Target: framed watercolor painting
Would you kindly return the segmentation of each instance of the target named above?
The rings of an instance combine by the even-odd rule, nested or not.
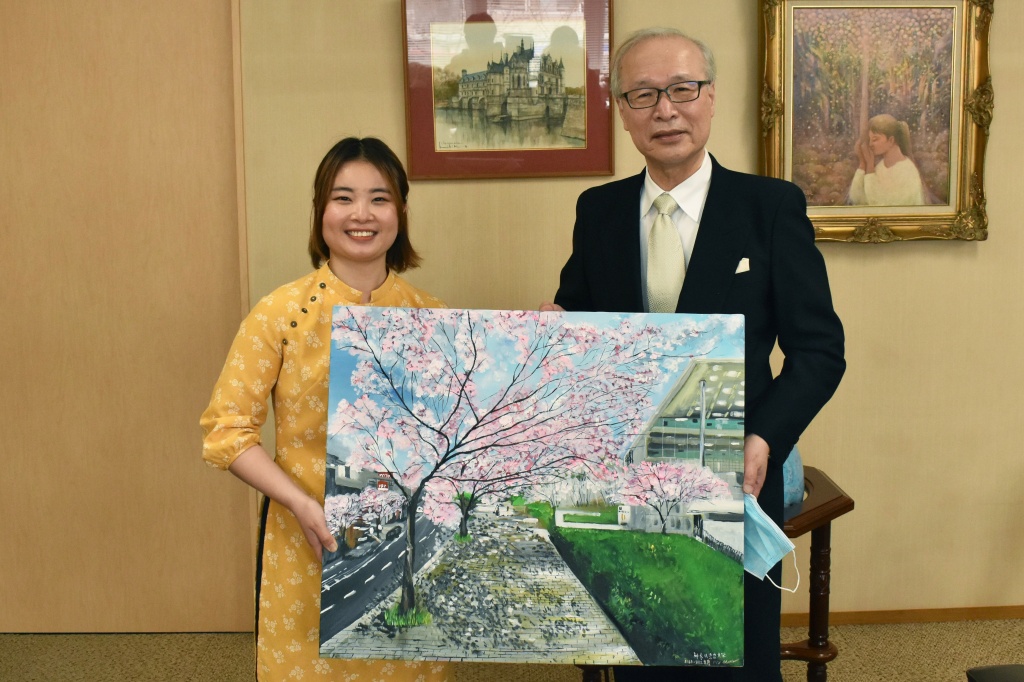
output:
[[[471,12],[458,0],[403,0],[408,160],[409,174],[412,179],[451,178],[492,178],[612,174],[611,112],[608,72],[611,39],[610,0],[585,0],[569,3],[538,3],[522,0],[499,3],[486,12]]]
[[[921,239],[985,240],[988,229],[984,183],[984,158],[994,103],[988,61],[988,38],[994,0],[760,0],[763,19],[764,75],[761,98],[762,164],[765,174],[790,180],[803,189],[818,240],[877,243]]]
[[[336,307],[333,316],[325,510],[340,549],[323,557],[320,651],[324,657],[580,664],[740,666],[743,659],[743,434],[745,393],[743,316],[577,313]]]

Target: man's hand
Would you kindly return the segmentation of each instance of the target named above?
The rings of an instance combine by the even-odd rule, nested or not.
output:
[[[539,307],[539,311],[544,312],[565,312],[564,308],[557,304],[552,302],[544,301]]]
[[[750,434],[744,440],[744,475],[743,492],[758,496],[764,484],[765,480],[770,448],[767,442],[757,434]]]

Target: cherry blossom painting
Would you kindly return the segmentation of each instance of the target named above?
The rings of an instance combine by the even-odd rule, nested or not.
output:
[[[340,549],[323,557],[320,650],[323,657],[608,665],[742,666],[743,660],[743,553],[742,450],[745,396],[743,317],[734,315],[626,314],[337,307],[333,314],[324,512]]]

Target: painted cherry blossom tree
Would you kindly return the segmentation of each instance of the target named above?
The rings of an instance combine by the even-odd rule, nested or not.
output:
[[[349,528],[357,523],[360,517],[359,496],[355,494],[329,495],[325,500],[324,509],[328,528],[332,535],[338,537]]]
[[[461,513],[456,504],[453,503],[452,492],[449,486],[442,484],[441,480],[435,478],[425,486],[420,507],[422,515],[437,526],[453,530],[459,527],[461,520]]]
[[[605,458],[601,467],[592,467],[565,472],[561,475],[532,483],[524,493],[529,501],[545,501],[554,510],[561,506],[576,507],[607,502],[618,491],[624,464],[616,457]]]
[[[367,487],[361,491],[358,497],[359,508],[361,519],[369,535],[378,542],[382,540],[383,530],[384,525],[401,515],[406,501],[405,496],[393,490],[374,487]]]
[[[730,498],[728,485],[708,468],[689,462],[655,462],[644,460],[632,467],[618,493],[619,500],[629,505],[650,508],[656,512],[661,523],[661,533],[667,533],[667,522],[672,512],[683,511],[691,503],[698,500],[713,500]]]
[[[430,504],[438,505],[447,487],[453,504],[469,489],[473,497],[490,495],[581,466],[601,467],[605,457],[618,454],[643,427],[664,368],[707,352],[715,344],[716,323],[699,323],[687,318],[674,325],[651,326],[638,322],[639,316],[621,316],[614,325],[599,326],[585,320],[571,321],[559,314],[524,311],[493,311],[342,308],[336,313],[332,332],[333,353],[347,353],[354,359],[350,382],[358,398],[339,401],[331,416],[328,437],[342,439],[351,466],[391,474],[393,489],[404,497],[408,514],[400,612],[405,615],[415,608],[414,572],[416,545],[415,521],[428,486],[436,486]]]
[[[468,524],[471,515],[480,504],[494,504],[503,502],[521,490],[529,483],[536,482],[553,475],[551,470],[558,466],[571,467],[575,463],[565,461],[560,458],[538,458],[537,466],[533,468],[522,467],[517,458],[500,455],[494,456],[490,450],[471,458],[467,458],[456,466],[440,471],[434,479],[434,488],[448,500],[458,511],[458,536],[465,538],[469,535]]]

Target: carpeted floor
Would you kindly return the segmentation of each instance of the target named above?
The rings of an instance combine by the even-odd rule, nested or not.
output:
[[[114,681],[153,682],[251,682],[254,674],[252,634],[186,634],[52,635],[0,634],[0,679],[4,682],[97,682]],[[1007,620],[917,624],[834,626],[830,634],[841,654],[829,667],[830,682],[966,682],[965,670],[971,667],[1011,663],[1024,664],[1024,620]],[[578,682],[581,674],[575,668],[563,666],[509,666],[465,663],[458,668],[457,682]],[[787,661],[782,665],[786,682],[799,682],[805,679],[805,665]],[[784,629],[784,640],[801,639],[806,635],[799,629]]]

